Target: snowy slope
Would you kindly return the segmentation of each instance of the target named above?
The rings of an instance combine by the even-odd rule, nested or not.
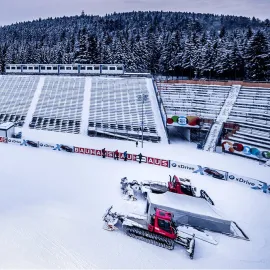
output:
[[[137,149],[134,141],[123,141],[101,138],[90,137],[81,135],[58,133],[60,132],[52,132],[28,129],[23,132],[23,137],[34,140],[38,140],[46,142],[67,144],[69,145],[100,149],[105,148],[113,151],[117,149],[122,152],[127,151],[130,153],[137,154],[141,153],[148,156],[153,157],[172,160],[181,161],[186,163],[197,164],[214,168],[253,178],[266,182],[270,185],[269,172],[269,168],[262,166],[256,161],[228,154],[220,154],[197,150],[196,144],[183,141],[178,141],[178,144],[174,143],[169,145],[157,143],[159,144],[144,142],[143,150],[140,145]],[[179,175],[182,174],[182,171],[177,171]]]
[[[50,151],[4,144],[0,144],[0,155],[5,156],[0,165],[1,174],[0,183],[1,190],[0,203],[0,268],[61,268],[65,269],[84,268],[198,268],[270,268],[270,262],[270,218],[268,214],[269,202],[269,195],[264,194],[230,182],[226,182],[187,173],[180,173],[184,177],[190,177],[197,188],[203,187],[215,202],[220,212],[231,219],[236,221],[250,238],[250,242],[231,238],[223,235],[213,234],[220,244],[214,246],[197,240],[195,257],[192,262],[188,257],[184,249],[177,247],[173,252],[141,242],[128,237],[120,231],[109,232],[102,229],[103,224],[102,219],[105,210],[113,204],[115,211],[143,213],[144,201],[128,202],[122,199],[119,182],[121,177],[126,176],[131,179],[151,179],[159,181],[167,181],[169,172],[179,173],[180,171],[134,163],[91,157],[77,154],[61,153]],[[90,144],[101,144],[112,147],[118,145],[119,149],[125,147],[121,141],[112,141],[111,146],[106,140],[94,141]],[[53,139],[54,132],[43,132],[49,136]],[[154,150],[149,148],[143,150],[150,153]],[[81,136],[77,143],[83,144]],[[163,151],[158,144],[159,151]]]

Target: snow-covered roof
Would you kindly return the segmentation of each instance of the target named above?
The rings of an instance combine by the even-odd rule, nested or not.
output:
[[[216,214],[214,210],[209,204],[206,200],[203,199],[190,196],[177,194],[170,192],[165,192],[167,193],[160,194],[148,193],[148,197],[151,203],[153,203],[153,204],[170,208],[184,211],[197,214],[216,218],[221,219],[223,219],[220,215]]]
[[[0,125],[0,130],[7,130],[14,126],[14,123],[10,122],[6,122],[1,124]]]

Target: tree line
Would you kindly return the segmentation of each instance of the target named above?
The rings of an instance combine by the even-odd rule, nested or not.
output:
[[[193,78],[226,79],[241,79],[259,81],[270,80],[270,23],[268,19],[263,21],[253,18],[207,14],[200,14],[180,12],[130,12],[128,13],[115,13],[104,16],[90,16],[83,13],[79,16],[41,19],[30,22],[22,22],[0,28],[0,64],[2,72],[6,64],[27,63],[54,64],[91,63],[121,63],[125,64],[126,70],[132,72],[150,72],[157,75],[169,75]]]

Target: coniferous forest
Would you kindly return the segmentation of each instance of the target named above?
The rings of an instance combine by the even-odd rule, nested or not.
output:
[[[67,63],[124,63],[127,71],[134,72],[149,72],[159,75],[182,76],[192,78],[223,79],[240,79],[256,81],[270,80],[270,23],[269,19],[262,21],[256,18],[175,12],[132,12],[128,13],[116,13],[104,16],[88,16],[83,13],[79,16],[69,17],[41,19],[30,22],[18,23],[0,28],[0,62],[2,71],[6,63],[51,63],[56,64]]]

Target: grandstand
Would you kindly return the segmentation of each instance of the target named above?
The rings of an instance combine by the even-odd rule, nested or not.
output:
[[[153,110],[151,103],[151,98],[147,98],[144,104],[144,112],[142,115],[142,101],[139,100],[139,96],[146,95],[149,97],[149,91],[147,86],[147,82],[145,78],[114,79],[108,78],[93,78],[92,81],[89,116],[89,135],[99,135],[111,137],[137,139],[141,138],[141,131],[142,121],[143,119],[144,135],[144,140],[159,141],[160,139],[156,126]]]
[[[142,138],[142,125],[145,140],[156,142],[166,139],[165,129],[162,123],[162,116],[165,124],[166,118],[189,116],[199,117],[200,123],[193,126],[187,124],[190,134],[186,136],[192,141],[203,142],[210,149],[214,149],[218,139],[220,144],[221,136],[233,143],[241,144],[267,151],[270,151],[270,88],[235,85],[229,85],[225,86],[200,84],[157,82],[158,90],[158,100],[163,105],[158,108],[156,98],[151,79],[138,77],[122,78],[94,77],[44,76],[10,75],[8,76],[0,76],[0,124],[4,122],[13,122],[18,126],[23,126],[25,122],[33,129],[79,134],[88,130],[88,136],[100,136],[112,138],[137,140]],[[144,103],[138,98],[145,94],[147,98]],[[222,133],[217,126],[222,130],[224,122],[226,126]],[[166,112],[159,113],[164,108]],[[203,135],[197,135],[200,131]]]
[[[218,117],[228,97],[231,88],[230,86],[208,85],[204,85],[175,82],[171,83],[165,82],[157,82],[160,97],[161,97],[168,119],[169,120],[177,117],[181,118],[186,117],[189,119],[196,117],[199,119],[199,125],[192,126],[188,125],[189,131],[185,129],[181,128],[174,129],[170,128],[169,130],[172,134],[176,132],[180,135],[179,136],[194,142],[200,143],[200,148],[203,148],[206,142],[211,127]],[[182,124],[173,123],[172,125],[176,127],[183,127]]]
[[[31,76],[32,77],[18,76],[1,76],[0,79],[0,124],[4,122],[14,122],[18,126],[23,126],[28,111],[30,106],[38,84],[39,78]]]
[[[248,87],[242,87],[242,88],[234,105],[228,119],[228,122],[237,124],[238,128],[233,130],[234,131],[227,135],[227,139],[233,142],[251,146],[252,147],[257,147],[261,149],[270,151],[270,88]]]
[[[29,127],[33,129],[54,131],[59,132],[72,133],[76,134],[80,133],[81,122],[84,97],[85,78],[75,77],[59,77],[50,76],[45,78],[44,84]]]
[[[227,97],[230,90],[229,86],[204,85],[190,84],[172,83],[174,84],[158,82],[157,84],[166,112],[168,116],[172,115],[176,115],[187,116],[192,115],[197,116],[203,118],[211,119],[215,120],[219,114],[220,111]]]

